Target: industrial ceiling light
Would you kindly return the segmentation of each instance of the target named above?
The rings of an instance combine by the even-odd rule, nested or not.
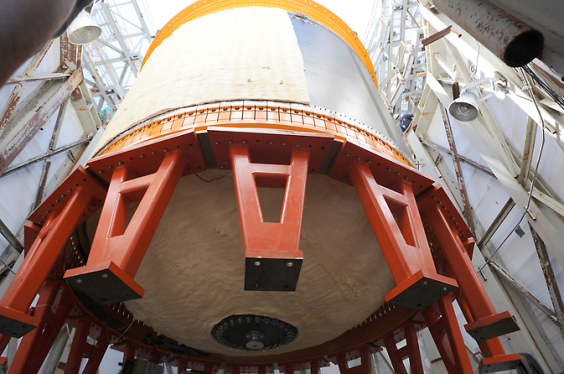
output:
[[[456,119],[463,122],[468,122],[477,118],[478,114],[478,103],[483,101],[492,96],[495,91],[495,86],[492,78],[486,78],[479,81],[464,86],[459,97],[452,102],[449,107],[449,113]],[[484,97],[478,98],[480,90],[480,84],[485,82],[490,82],[494,92],[490,93]]]
[[[95,40],[100,36],[102,31],[95,21],[85,14],[81,14],[72,22],[67,31],[68,36],[69,40],[72,44],[77,44],[79,45],[86,44]]]

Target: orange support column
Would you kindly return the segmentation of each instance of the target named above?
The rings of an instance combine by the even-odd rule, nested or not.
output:
[[[31,317],[26,312],[61,254],[66,243],[71,234],[80,221],[81,217],[94,198],[102,197],[106,193],[100,185],[90,185],[90,189],[81,186],[67,192],[70,196],[67,203],[58,215],[54,212],[49,214],[43,227],[21,266],[0,301],[0,332],[8,336],[20,337],[35,328]]]
[[[66,320],[71,310],[72,306],[68,300],[68,286],[63,282],[49,279],[45,284],[41,292],[38,302],[33,314],[33,319],[37,328],[23,337],[9,369],[9,374],[24,374],[37,373],[41,367],[49,351]]]
[[[440,186],[437,186],[419,199],[419,205],[422,213],[428,220],[438,240],[450,267],[459,283],[465,303],[463,310],[471,314],[468,319],[473,322],[465,326],[468,332],[478,341],[483,353],[486,357],[481,361],[485,372],[493,372],[497,370],[509,370],[516,367],[520,361],[520,354],[507,355],[500,341],[498,336],[518,330],[515,320],[507,312],[497,314],[471,262],[461,238],[454,231],[445,215],[446,208],[437,202],[442,199],[446,199],[446,195]]]
[[[86,266],[68,270],[64,278],[73,286],[100,304],[106,304],[125,301],[142,297],[144,290],[133,280],[151,240],[188,159],[182,151],[168,152],[156,173],[136,178],[127,166],[117,167],[114,171]],[[129,203],[141,200],[126,229],[126,222]]]
[[[361,361],[360,365],[349,368],[347,359],[345,355],[337,356],[337,361],[339,368],[340,374],[372,374],[372,370],[371,353],[368,348],[360,349],[360,355]],[[319,366],[316,367],[319,369]]]
[[[310,364],[311,367],[310,372],[312,374],[320,374],[320,370],[319,361],[312,361]]]
[[[99,336],[96,344],[93,351],[89,357],[88,362],[83,371],[82,374],[96,374],[103,358],[107,349],[109,345],[109,338],[106,334],[106,330],[104,328]]]
[[[82,361],[82,359],[87,348],[87,347],[91,345],[87,343],[87,339],[91,325],[91,321],[89,317],[84,316],[79,320],[75,331],[70,350],[67,362],[65,367],[64,374],[78,374]]]
[[[82,373],[83,374],[95,374],[98,369],[109,344],[106,334],[106,329],[103,329],[98,338],[96,345],[89,344],[87,340],[93,320],[87,316],[82,316],[77,324],[67,362],[65,367],[64,374],[78,374],[82,361],[83,357],[88,357],[88,361]]]
[[[430,306],[423,311],[423,315],[426,323],[438,349],[444,364],[449,374],[471,374],[473,370],[467,354],[465,344],[460,330],[457,321],[452,302],[449,295],[448,295],[437,301],[435,305]],[[436,315],[440,312],[440,317]]]
[[[299,249],[299,244],[310,149],[293,148],[290,165],[251,163],[248,147],[231,145],[230,150],[236,192],[237,196],[246,261],[245,274],[245,290],[270,291],[295,291],[304,255]],[[286,187],[280,222],[264,222],[258,196],[257,187]]]
[[[417,337],[417,332],[411,322],[409,322],[404,326],[404,330],[406,337],[406,345],[399,350],[392,335],[384,339],[384,343],[396,374],[406,374],[408,373],[403,362],[404,359],[409,358],[410,366],[410,374],[424,374],[422,360]]]
[[[457,287],[456,281],[447,277],[437,274],[425,233],[417,207],[411,184],[401,179],[390,189],[382,186],[377,183],[368,165],[357,161],[350,164],[348,171],[359,197],[378,240],[391,272],[397,285],[394,289],[386,294],[386,300],[394,304],[421,310]]]

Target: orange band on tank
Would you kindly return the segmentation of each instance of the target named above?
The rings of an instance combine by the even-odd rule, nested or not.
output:
[[[334,118],[310,111],[280,106],[243,105],[218,106],[217,107],[195,108],[182,113],[169,116],[130,130],[106,146],[98,155],[104,155],[135,145],[192,128],[197,131],[204,130],[211,126],[219,126],[279,129],[295,131],[329,133],[342,140],[350,139],[364,144],[378,152],[386,155],[406,165],[413,167],[412,163],[400,152],[383,139],[372,133],[362,128]]]
[[[361,59],[369,72],[374,83],[378,87],[375,71],[371,60],[365,48],[355,32],[341,19],[329,10],[316,2],[309,0],[287,0],[283,1],[257,0],[209,0],[205,1],[198,1],[188,6],[176,15],[158,32],[150,46],[144,58],[142,67],[157,47],[177,29],[182,25],[190,21],[203,16],[220,11],[236,8],[255,6],[278,8],[284,9],[289,11],[302,13],[309,18],[322,24],[330,29],[338,35],[350,45]]]

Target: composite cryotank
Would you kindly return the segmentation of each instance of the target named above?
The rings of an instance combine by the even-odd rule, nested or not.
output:
[[[49,245],[64,254],[64,264],[59,273],[79,315],[89,315],[93,327],[89,333],[97,339],[106,339],[131,358],[136,356],[177,365],[180,369],[267,372],[284,365],[287,373],[296,368],[317,370],[331,362],[363,357],[385,345],[393,356],[396,341],[407,339],[412,347],[415,330],[447,321],[453,324],[451,297],[463,301],[469,322],[495,314],[470,264],[473,240],[465,223],[438,184],[415,169],[406,154],[399,132],[379,95],[374,71],[367,53],[355,33],[333,13],[313,1],[285,1],[198,1],[172,18],[156,36],[144,61],[142,71],[104,132],[85,169],[79,168],[30,216],[26,239],[32,254],[57,267],[56,256],[46,254],[45,244],[52,233],[63,239]],[[438,344],[449,345],[453,373],[471,369],[458,329],[450,329],[448,342],[435,333]],[[25,262],[11,294],[40,287],[28,277],[54,276]],[[10,315],[9,319],[26,323],[5,327],[3,333],[20,336],[38,326],[36,322]],[[490,357],[504,354],[498,339],[491,336]],[[22,306],[4,297],[0,304],[16,310]]]

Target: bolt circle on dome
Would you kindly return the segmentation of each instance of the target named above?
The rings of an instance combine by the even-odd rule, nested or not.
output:
[[[269,350],[279,348],[292,342],[296,337],[298,332],[297,328],[287,323],[277,319],[263,316],[251,315],[234,315],[226,318],[214,326],[211,333],[214,338],[220,343],[231,348],[249,351]]]

